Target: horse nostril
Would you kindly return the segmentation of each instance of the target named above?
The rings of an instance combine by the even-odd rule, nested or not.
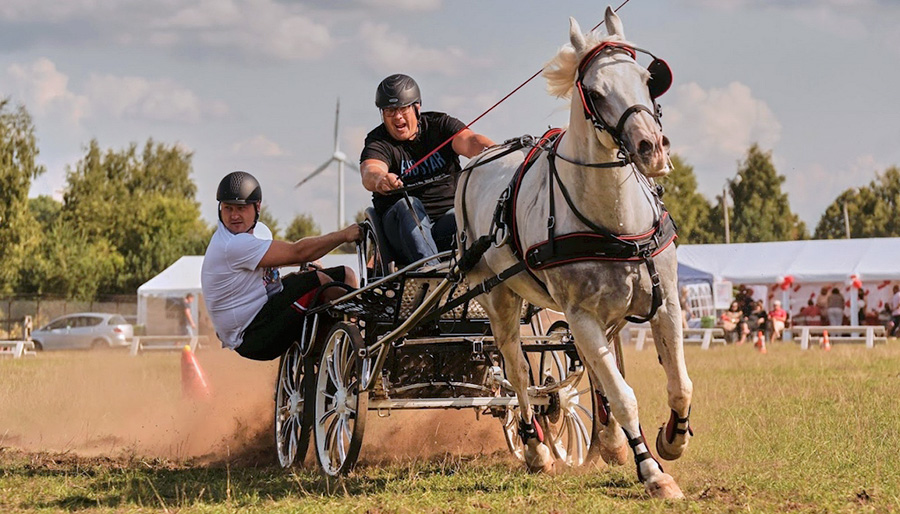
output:
[[[654,144],[647,140],[642,140],[638,146],[638,153],[643,156],[647,156],[651,155],[654,150]]]
[[[662,137],[662,141],[663,149],[664,147],[667,151],[670,147],[670,141],[668,137],[664,135]]]

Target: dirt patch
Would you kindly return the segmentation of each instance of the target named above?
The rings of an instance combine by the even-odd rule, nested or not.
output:
[[[257,362],[244,359],[229,350],[205,349],[198,352],[196,357],[207,377],[211,393],[206,401],[182,397],[180,356],[178,352],[131,357],[123,352],[49,352],[4,371],[0,386],[4,393],[0,402],[0,447],[18,448],[30,452],[65,452],[85,457],[122,456],[195,462],[212,465],[225,462],[248,466],[275,465],[273,434],[274,386],[278,362]],[[473,409],[454,411],[427,411],[395,412],[388,418],[379,418],[375,412],[369,413],[361,458],[365,463],[415,457],[427,457],[449,453],[492,453],[505,447],[499,421],[486,415],[477,421]]]

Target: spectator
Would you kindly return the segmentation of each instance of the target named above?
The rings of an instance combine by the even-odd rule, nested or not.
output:
[[[771,337],[770,342],[774,342],[777,338],[780,340],[783,336],[783,332],[786,326],[788,317],[787,312],[783,309],[780,301],[776,300],[773,303],[773,309],[769,314],[769,318],[771,321]]]
[[[682,287],[681,290],[680,302],[681,306],[683,329],[688,329],[688,322],[691,318],[692,315],[690,309],[690,305],[688,297],[689,296],[687,287]]]
[[[893,285],[893,296],[889,304],[891,312],[892,321],[893,325],[890,332],[890,336],[895,337],[900,329],[900,285]]]
[[[828,305],[828,301],[829,291],[828,286],[823,286],[820,291],[820,293],[816,301],[816,305],[820,311],[821,317],[821,324],[824,325],[828,323],[827,313]]]
[[[800,310],[800,316],[804,318],[803,323],[810,326],[818,326],[822,325],[822,313],[818,305],[810,298],[806,307]]]
[[[833,326],[838,326],[843,324],[844,306],[844,299],[837,287],[834,287],[831,291],[827,298],[827,309],[828,323]]]
[[[734,300],[729,309],[723,313],[721,318],[727,341],[734,343],[736,340],[738,345],[745,343],[749,330],[744,319],[743,313],[737,300]]]
[[[767,314],[763,306],[762,300],[758,300],[754,302],[750,301],[750,311],[746,317],[746,322],[750,333],[754,334],[758,331],[767,331]]]
[[[194,297],[193,293],[189,293],[183,298],[180,310],[181,325],[182,335],[188,336],[192,336],[196,335],[196,324],[193,318],[191,307]]]
[[[866,310],[867,306],[866,297],[866,291],[861,288],[858,291],[858,316],[857,325],[864,325],[866,322]]]

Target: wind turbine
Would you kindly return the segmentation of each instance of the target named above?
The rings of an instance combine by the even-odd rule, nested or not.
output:
[[[337,229],[344,228],[344,165],[359,171],[358,165],[347,158],[346,154],[339,149],[339,125],[340,99],[338,98],[336,107],[334,137],[334,150],[331,157],[302,180],[296,184],[295,189],[300,187],[307,182],[323,171],[335,161],[338,167],[338,215],[337,220],[338,224]]]

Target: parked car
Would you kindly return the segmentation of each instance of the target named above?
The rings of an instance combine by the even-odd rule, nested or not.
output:
[[[127,322],[122,315],[107,313],[76,313],[57,318],[38,330],[34,330],[31,335],[36,350],[101,349],[123,347],[130,346],[133,335],[133,326]]]

